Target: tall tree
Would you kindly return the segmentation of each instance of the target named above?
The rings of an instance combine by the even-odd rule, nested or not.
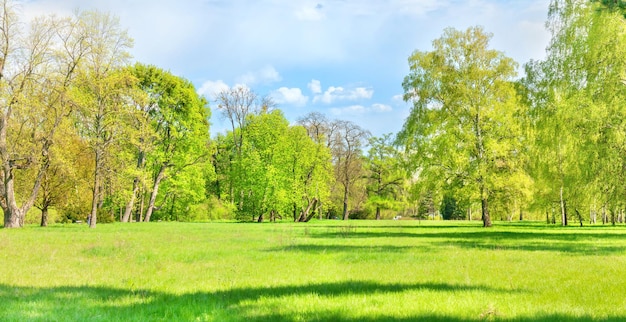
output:
[[[617,7],[605,4],[606,9],[594,1],[574,1],[556,0],[551,2],[547,25],[552,37],[545,60],[532,62],[526,66],[526,76],[523,81],[531,109],[532,123],[537,139],[535,146],[536,173],[538,181],[543,182],[544,200],[559,200],[562,225],[568,225],[568,208],[572,208],[579,215],[578,209],[584,206],[596,207],[600,205],[611,210],[619,207],[624,190],[623,179],[625,175],[623,170],[625,145],[623,138],[625,117],[622,106],[626,89],[623,72],[626,68],[625,49],[626,41],[624,20]]]
[[[509,160],[515,159],[519,148],[520,129],[516,124],[516,115],[520,114],[521,106],[518,102],[514,87],[511,81],[516,75],[516,63],[502,53],[489,48],[490,35],[477,26],[463,31],[446,29],[442,37],[433,42],[433,50],[429,52],[416,51],[409,58],[410,73],[403,82],[405,100],[414,104],[398,139],[414,157],[419,168],[411,170],[418,172],[421,180],[448,181],[458,181],[476,191],[481,204],[483,225],[487,227],[491,226],[489,201],[494,191],[494,181],[505,172],[498,169],[509,164]]]
[[[344,220],[349,220],[349,197],[353,186],[358,180],[362,178],[362,161],[361,157],[363,150],[362,150],[370,134],[368,131],[349,121],[334,121],[332,127],[337,129],[333,134],[331,138],[331,146],[333,153],[333,159],[335,170],[336,181],[342,185],[343,209],[342,216]]]
[[[139,139],[135,142],[137,167],[139,174],[146,164],[152,168],[152,185],[144,219],[149,222],[154,211],[161,182],[168,177],[204,161],[208,155],[209,113],[206,100],[198,95],[193,85],[188,81],[156,67],[137,64],[130,69],[130,73],[137,79],[137,89],[148,96],[138,107],[139,116],[136,122],[140,134]],[[128,220],[138,188],[140,177],[136,175],[133,181],[133,193],[127,203],[123,221]],[[144,128],[147,123],[149,129]]]
[[[366,162],[366,166],[368,173],[368,187],[369,201],[375,205],[376,211],[375,217],[377,221],[381,219],[381,209],[386,208],[392,208],[397,201],[399,195],[399,191],[402,187],[406,177],[404,171],[403,158],[401,154],[393,144],[392,134],[388,133],[380,137],[374,137],[370,138],[368,156]]]
[[[113,155],[114,149],[119,140],[125,139],[124,131],[128,116],[131,110],[127,101],[128,91],[132,86],[133,80],[130,74],[122,69],[130,57],[127,51],[132,45],[132,41],[125,30],[120,27],[118,19],[108,14],[103,14],[95,12],[87,12],[82,15],[82,25],[90,35],[85,41],[90,49],[90,54],[86,58],[80,72],[73,94],[78,120],[79,132],[88,142],[93,153],[94,161],[92,204],[88,220],[90,227],[95,229],[97,221],[97,214],[102,195],[106,164]]]
[[[275,105],[273,101],[267,97],[262,97],[246,86],[237,86],[218,93],[216,98],[218,111],[219,109],[222,115],[231,125],[231,130],[226,137],[229,142],[225,142],[218,147],[218,152],[222,148],[219,160],[228,164],[217,167],[224,169],[228,172],[227,179],[227,193],[224,193],[229,196],[231,204],[236,206],[239,212],[243,211],[246,195],[246,191],[242,190],[242,185],[246,182],[245,169],[242,162],[243,156],[243,147],[246,143],[248,131],[247,125],[251,116],[269,112]]]
[[[4,214],[4,228],[22,227],[24,220],[24,216],[34,204],[49,165],[49,151],[54,142],[57,128],[72,108],[67,99],[67,94],[79,64],[89,50],[84,41],[88,36],[88,31],[82,28],[82,16],[73,19],[45,18],[36,18],[27,28],[23,28],[12,2],[8,0],[2,0],[0,4],[0,94],[0,164],[0,205]],[[26,169],[35,171],[30,187],[24,196],[16,196],[15,182]]]

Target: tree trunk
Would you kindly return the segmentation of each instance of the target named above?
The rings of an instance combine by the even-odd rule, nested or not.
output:
[[[596,224],[597,219],[596,217],[596,213],[595,209],[594,209],[590,207],[590,224]]]
[[[309,203],[307,207],[298,220],[300,222],[308,222],[312,219],[315,214],[315,208],[318,202],[317,198],[313,198]]]
[[[487,198],[483,197],[481,201],[482,211],[483,227],[490,227],[493,225],[492,224],[489,213],[488,206],[488,202]]]
[[[39,169],[31,190],[30,195],[19,208],[17,202],[15,195],[13,167],[9,158],[6,146],[6,128],[0,123],[0,157],[4,162],[0,176],[0,190],[1,194],[0,199],[0,205],[4,214],[4,228],[19,228],[23,226],[25,215],[34,204],[42,182],[49,165],[47,154],[51,143],[45,143],[43,148],[42,155],[44,155],[44,159]]]
[[[144,212],[145,204],[145,190],[143,187],[140,192],[141,194],[141,196],[140,207],[136,217],[136,222],[142,222],[142,216]]]
[[[380,220],[381,218],[381,211],[379,206],[377,206],[376,209],[376,220]]]
[[[343,220],[347,220],[349,219],[348,210],[348,201],[349,187],[349,183],[345,182],[347,183],[344,185],[344,189],[343,208]]]
[[[40,226],[43,227],[47,227],[48,225],[48,206],[46,205],[44,205],[41,210],[41,221]]]
[[[612,226],[615,226],[615,211],[610,211],[611,218],[611,222]]]
[[[144,219],[145,222],[149,222],[154,209],[160,183],[165,176],[165,171],[167,167],[164,163],[159,170],[159,171],[155,179],[152,191],[149,202]]]
[[[4,191],[2,207],[4,215],[4,228],[18,228],[22,227],[20,218],[23,216],[23,212],[21,210],[17,205],[17,201],[15,199],[14,183],[12,169],[7,161],[3,168],[3,175],[4,183],[3,181]]]
[[[297,212],[297,205],[294,201],[292,210],[293,214],[293,218],[294,222],[297,222],[299,218]]]
[[[8,207],[7,209],[3,209],[4,215],[4,228],[18,228],[22,227],[21,223],[24,222],[19,219],[23,216],[19,208],[15,207]]]
[[[123,222],[129,222],[136,198],[137,193],[139,189],[139,178],[136,177],[133,182],[133,186],[131,198],[130,199],[126,205],[125,210],[123,216],[121,220]]]
[[[519,221],[523,221],[523,212],[521,208],[520,207],[519,216]]]
[[[563,188],[561,185],[560,192],[560,202],[561,206],[562,224],[563,226],[567,226],[567,218],[566,203],[563,197]]]
[[[94,184],[92,198],[92,205],[91,212],[88,217],[88,223],[90,228],[95,228],[97,221],[97,212],[99,199],[100,187],[100,177],[98,169],[99,169],[99,165],[100,161],[96,157],[96,168],[94,176]]]

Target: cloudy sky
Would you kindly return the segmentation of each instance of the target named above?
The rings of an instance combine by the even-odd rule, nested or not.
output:
[[[516,60],[521,65],[531,59],[543,59],[549,36],[544,27],[550,0],[254,0],[24,0],[20,6],[25,18],[51,13],[70,15],[76,10],[95,10],[114,13],[135,41],[132,53],[135,61],[158,66],[193,82],[200,93],[211,99],[213,92],[243,83],[259,94],[272,96],[290,122],[312,111],[322,112],[332,119],[350,120],[369,130],[375,135],[399,131],[410,108],[401,99],[403,78],[408,72],[407,58],[415,50],[430,51],[432,40],[440,37],[444,28],[451,27],[462,30],[478,24],[493,35],[491,46]],[[223,132],[227,128],[218,111],[213,110],[211,133]]]

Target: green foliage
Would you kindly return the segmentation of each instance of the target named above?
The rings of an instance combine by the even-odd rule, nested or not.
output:
[[[381,138],[374,137],[370,138],[368,156],[365,161],[365,166],[367,173],[367,179],[368,203],[372,205],[375,209],[377,218],[380,219],[380,214],[381,210],[392,209],[399,209],[402,205],[402,190],[404,189],[407,175],[403,165],[403,156],[397,148],[393,144],[392,133],[383,135]]]
[[[461,220],[466,218],[466,210],[461,207],[457,202],[457,201],[453,196],[449,194],[445,194],[442,202],[440,212],[444,220]]]
[[[231,132],[224,136],[218,136],[212,162],[216,173],[215,181],[210,184],[213,191],[217,192],[220,200],[229,200],[237,209],[237,218],[241,220],[257,219],[262,216],[269,219],[272,215],[299,220],[301,213],[305,219],[317,209],[310,209],[318,204],[319,200],[328,199],[332,172],[329,149],[323,143],[313,141],[302,126],[291,126],[279,110],[265,111],[255,114],[251,114],[247,116],[244,128],[235,128],[236,135]],[[242,139],[239,151],[234,141],[237,136]]]
[[[536,141],[531,150],[535,162],[532,167],[539,204],[547,209],[556,207],[560,209],[563,224],[567,224],[567,218],[584,209],[591,209],[596,212],[602,207],[622,207],[621,197],[625,190],[623,165],[625,161],[624,156],[625,111],[622,103],[626,97],[626,88],[624,84],[626,65],[626,22],[615,10],[598,10],[600,4],[582,1],[552,1],[547,25],[552,34],[552,40],[545,60],[528,64],[523,91],[531,108],[530,118]]]
[[[517,117],[524,114],[523,105],[519,104],[512,81],[517,63],[500,52],[488,48],[491,36],[477,26],[464,31],[446,29],[442,37],[433,42],[433,51],[427,52],[415,51],[409,59],[410,72],[403,82],[405,101],[414,103],[411,112],[398,136],[398,141],[403,144],[412,161],[410,171],[416,175],[422,191],[442,193],[445,186],[454,186],[458,191],[463,190],[465,199],[482,202],[484,224],[489,227],[488,201],[505,188],[515,193],[522,188],[513,178],[526,176],[518,160],[524,138]]]

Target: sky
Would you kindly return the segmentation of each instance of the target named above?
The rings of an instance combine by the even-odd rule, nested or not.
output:
[[[211,134],[226,132],[228,128],[213,100],[215,92],[243,84],[261,96],[267,95],[273,98],[290,122],[295,123],[298,118],[314,111],[323,113],[330,119],[350,120],[377,136],[400,131],[411,106],[402,100],[402,80],[409,73],[408,58],[414,50],[427,51],[432,49],[432,41],[440,37],[447,26],[463,31],[472,26],[480,26],[493,35],[490,46],[519,62],[520,66],[532,59],[543,59],[550,36],[544,28],[550,0],[255,0],[24,0],[19,3],[24,20],[47,14],[67,16],[78,10],[96,10],[116,15],[135,43],[131,51],[134,61],[157,66],[192,82],[199,93],[208,99],[212,111]]]

